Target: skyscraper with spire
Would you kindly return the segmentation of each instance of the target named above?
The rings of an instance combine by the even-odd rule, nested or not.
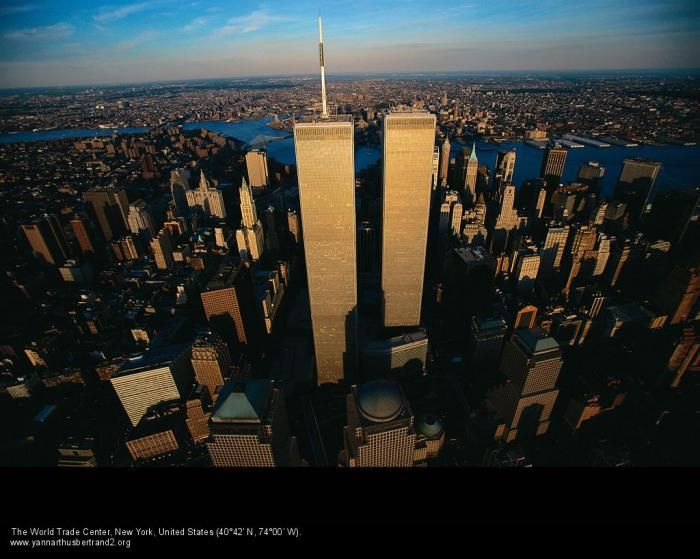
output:
[[[200,207],[205,214],[223,219],[226,215],[223,193],[216,187],[212,186],[202,170],[200,172],[200,180],[198,188],[193,190],[186,190],[187,205],[191,208],[195,206]]]
[[[476,187],[479,163],[476,154],[476,146],[474,142],[466,167],[464,181],[464,190],[462,198],[466,206],[470,207],[476,200]]]
[[[438,184],[442,185],[443,180],[447,180],[448,176],[450,160],[450,145],[449,140],[450,139],[446,138],[442,145],[440,153],[440,160],[438,180]]]
[[[319,16],[322,109],[321,117],[302,121],[295,125],[294,133],[300,203],[304,230],[305,254],[318,383],[339,382],[351,372],[356,363],[356,314],[357,300],[354,147],[354,128],[351,115],[328,117],[321,19]]]
[[[236,232],[236,240],[240,256],[242,260],[259,260],[264,250],[264,238],[263,229],[257,215],[255,203],[252,191],[243,177],[240,189],[240,203],[242,219],[241,227]]]

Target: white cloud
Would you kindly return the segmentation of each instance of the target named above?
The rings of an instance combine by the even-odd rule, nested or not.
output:
[[[285,16],[272,15],[265,9],[258,9],[245,16],[231,18],[227,21],[226,25],[220,28],[215,32],[215,36],[225,36],[238,33],[247,33],[256,31],[272,23],[287,21],[292,19]]]
[[[205,25],[209,20],[205,17],[197,17],[183,27],[183,31],[190,32],[199,29]]]
[[[5,39],[14,40],[56,40],[66,38],[73,34],[75,28],[71,25],[66,23],[61,22],[51,25],[42,27],[26,28],[8,32],[3,35]]]
[[[130,15],[144,11],[158,4],[158,2],[141,2],[124,5],[120,7],[108,6],[102,6],[99,11],[99,13],[93,16],[93,20],[100,23],[106,23],[120,20]]]

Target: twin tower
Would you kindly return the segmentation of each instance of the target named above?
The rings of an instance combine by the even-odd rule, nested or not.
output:
[[[321,35],[322,91],[323,110],[322,117],[296,124],[294,134],[312,325],[319,384],[339,382],[353,369],[357,359],[357,294],[354,144],[354,123],[351,115],[328,116],[323,75],[323,44]],[[435,116],[427,112],[400,111],[386,114],[383,124],[383,186],[382,261],[383,320],[386,327],[417,326],[420,321],[432,180],[432,167],[435,127]]]

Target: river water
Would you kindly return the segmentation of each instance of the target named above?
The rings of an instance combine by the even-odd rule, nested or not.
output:
[[[643,157],[660,161],[662,168],[656,183],[655,191],[700,187],[700,146],[679,146],[673,145],[657,147],[644,145],[630,148],[617,146],[602,148],[588,146],[569,150],[563,178],[564,182],[575,180],[579,165],[588,161],[599,161],[606,169],[603,184],[603,192],[608,195],[614,188],[625,158]],[[276,130],[266,124],[272,119],[265,119],[234,122],[216,121],[202,121],[183,124],[184,130],[208,129],[257,147],[264,144],[270,157],[283,164],[293,164],[295,160],[293,137],[289,130]],[[493,170],[497,152],[501,150],[515,149],[517,154],[514,175],[514,183],[519,186],[524,179],[538,177],[544,151],[519,142],[504,142],[497,146],[480,140],[477,144],[477,155],[480,162]],[[149,128],[123,128],[119,129],[74,129],[0,134],[0,143],[12,143],[34,141],[47,141],[70,138],[111,136],[115,132],[119,134],[137,134],[146,132]],[[381,155],[380,149],[360,146],[355,151],[355,166],[358,171],[364,169],[378,161]],[[455,139],[451,144],[452,157],[456,157],[464,144]]]

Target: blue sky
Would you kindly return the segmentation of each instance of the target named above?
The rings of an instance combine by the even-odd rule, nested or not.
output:
[[[320,9],[324,17],[327,72],[475,71],[676,68],[700,66],[700,0],[453,0],[390,0],[287,0],[267,2],[162,0],[109,1],[91,0],[0,0],[0,87],[12,87],[131,82],[176,79],[306,73],[317,71],[316,18]]]

